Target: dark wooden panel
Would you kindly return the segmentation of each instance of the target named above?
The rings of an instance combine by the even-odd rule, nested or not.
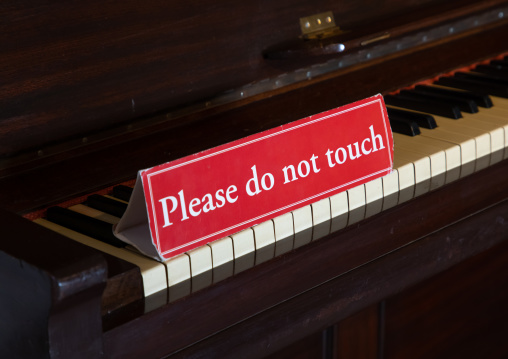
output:
[[[273,354],[266,357],[268,359],[285,358],[316,359],[314,358],[331,359],[378,359],[378,340],[380,333],[380,320],[379,316],[380,304],[376,303],[365,308],[323,331],[315,333]]]
[[[380,333],[379,334],[380,320],[379,316],[380,304],[375,304],[367,307],[340,322],[336,326],[336,359],[377,359],[379,346],[378,340]]]
[[[459,359],[474,358],[506,358],[508,354],[507,340],[508,336],[508,275],[507,271],[508,255],[508,248],[505,244],[497,250],[489,252],[471,259],[386,301],[386,338],[384,359],[409,358],[455,358]],[[499,216],[498,221],[504,220]]]
[[[300,340],[292,345],[277,352],[271,355],[266,356],[265,359],[318,359],[322,358],[325,359],[323,356],[323,332],[318,332]],[[262,357],[262,354],[259,355]]]
[[[338,3],[328,0],[312,1],[296,0],[260,1],[250,2],[199,0],[183,2],[145,1],[141,7],[138,1],[56,1],[51,3],[35,1],[2,1],[2,56],[0,60],[0,105],[2,112],[0,119],[0,157],[54,142],[93,133],[124,122],[208,98],[228,90],[269,77],[277,77],[295,66],[282,66],[264,61],[262,53],[268,46],[300,36],[299,18],[324,11],[333,11],[340,25],[353,31],[380,25],[380,18],[398,17],[386,24],[407,23],[418,18],[438,19],[454,10],[462,15],[472,5],[474,9],[500,4],[502,0],[440,2],[431,0],[364,2],[348,1]]]
[[[55,1],[50,4],[42,1],[3,1],[2,6],[2,44],[0,100],[2,130],[9,126],[9,132],[0,131],[0,154],[4,155],[59,139],[101,129],[123,121],[207,97],[281,72],[263,63],[261,53],[268,44],[299,36],[299,18],[322,11],[337,10],[339,15],[345,12],[349,14],[346,23],[389,13],[396,9],[397,1],[387,1],[376,7],[360,7],[357,2],[349,1],[339,7],[331,1],[325,0],[310,3],[302,0],[239,2],[230,0],[219,3],[215,1],[167,2],[155,0],[146,0],[141,7],[138,1]],[[429,1],[419,0],[414,6]],[[50,122],[51,131],[46,130]]]
[[[0,206],[14,212],[26,212],[103,188],[116,183],[134,178],[137,170],[149,167],[224,143],[359,99],[376,93],[390,91],[436,75],[444,70],[443,64],[449,69],[468,64],[482,57],[494,56],[508,49],[506,42],[500,41],[508,31],[508,25],[478,33],[474,32],[472,37],[460,37],[431,48],[426,47],[415,52],[402,54],[385,61],[376,61],[368,67],[360,66],[309,82],[306,87],[295,87],[290,91],[267,97],[239,108],[211,116],[212,111],[190,115],[182,119],[183,123],[175,128],[167,124],[132,132],[123,136],[27,164],[23,167],[4,170],[0,179],[0,187],[11,189],[0,193]],[[471,46],[479,52],[470,51]]]

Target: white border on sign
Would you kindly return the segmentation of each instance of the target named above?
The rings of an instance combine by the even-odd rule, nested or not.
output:
[[[311,121],[278,131],[268,135],[227,148],[213,153],[165,168],[147,175],[148,185],[152,207],[152,216],[154,221],[157,248],[160,252],[160,243],[154,199],[152,188],[151,178],[156,175],[205,159],[254,143],[318,122],[322,121],[335,116],[377,103],[381,108],[381,113],[383,117],[383,123],[385,131],[385,138],[389,144],[387,124],[380,97],[372,101],[341,111],[315,119]],[[171,249],[160,253],[164,255],[199,242],[244,225],[272,215],[299,204],[308,201],[352,184],[374,176],[383,172],[391,170],[391,168],[385,168],[355,180],[330,189],[280,208],[266,213],[213,233]],[[391,151],[389,150],[390,163],[394,163],[391,157]]]

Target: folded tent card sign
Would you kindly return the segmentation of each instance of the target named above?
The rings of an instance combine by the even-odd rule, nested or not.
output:
[[[139,249],[142,253],[162,261],[197,247],[232,234],[254,225],[390,173],[393,165],[393,140],[386,110],[382,96],[378,95],[342,107],[318,114],[214,148],[148,169],[139,171],[133,193],[126,212],[114,229],[117,237]]]

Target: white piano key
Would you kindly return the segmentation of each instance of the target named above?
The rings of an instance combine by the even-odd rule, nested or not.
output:
[[[499,162],[503,159],[505,144],[505,125],[508,129],[508,123],[502,119],[498,120],[496,116],[482,113],[478,113],[474,115],[468,114],[464,114],[464,119],[467,120],[467,125],[471,127],[482,129],[489,132],[491,140],[490,165]]]
[[[184,297],[191,293],[191,274],[190,257],[186,253],[182,253],[165,261],[164,264],[166,266],[168,277],[168,291],[169,303]]]
[[[245,270],[254,266],[255,258],[255,245],[254,236],[252,228],[248,228],[232,235],[231,236],[233,243],[234,252],[235,260],[234,269],[234,273],[237,274]]]
[[[347,226],[349,213],[348,195],[347,191],[345,191],[334,195],[330,197],[331,219],[331,231],[332,233],[344,228]]]
[[[485,121],[479,121],[477,115],[473,115],[464,113],[462,119],[454,120],[437,116],[435,117],[439,127],[451,132],[463,133],[464,134],[475,138],[477,143],[477,160],[480,159],[480,166],[477,165],[477,170],[487,167],[490,163],[490,153],[502,150],[504,146],[504,130],[498,125]],[[488,161],[481,160],[485,157],[489,159]]]
[[[415,183],[414,198],[430,191],[430,185],[431,171],[430,158],[411,151],[404,151],[395,145],[396,152],[395,156],[401,157],[408,161],[412,163],[414,167],[414,179]]]
[[[434,115],[434,117],[438,125],[438,128],[432,131],[440,130],[455,134],[460,134],[468,136],[476,141],[476,159],[481,161],[475,166],[477,166],[476,170],[487,167],[489,163],[482,160],[489,157],[491,152],[491,139],[489,131],[479,128],[472,127],[471,122],[463,119],[456,119],[456,120]]]
[[[474,115],[478,120],[485,121],[496,120],[493,122],[501,126],[505,129],[508,122],[508,108],[497,107],[493,107],[488,109],[483,108],[479,108],[479,112]]]
[[[475,169],[476,153],[476,141],[469,136],[466,136],[459,133],[451,133],[447,131],[443,131],[438,128],[431,130],[420,128],[421,136],[432,138],[437,140],[446,141],[458,145],[460,148],[460,164],[461,162],[460,178],[464,177],[473,173]]]
[[[70,207],[68,209],[81,214],[98,219],[105,222],[112,224],[117,224],[120,219],[120,218],[103,212],[87,206],[82,204],[78,204]]]
[[[429,154],[424,154],[429,158],[430,162],[430,186],[429,190],[433,190],[442,186],[446,183],[446,155],[444,151],[437,151]],[[419,153],[421,156],[421,153],[417,151],[407,150],[409,152]]]
[[[191,289],[193,293],[206,287],[212,285],[212,255],[210,247],[205,245],[186,252],[190,259],[191,277]]]
[[[78,242],[131,263],[139,267],[143,281],[143,288],[145,297],[151,295],[167,288],[167,276],[165,266],[161,263],[141,255],[122,248],[118,248],[97,240],[54,223],[43,219],[36,219],[34,222],[62,235]]]
[[[494,108],[501,108],[508,109],[508,99],[496,96],[494,96],[490,95]]]
[[[446,168],[445,184],[450,183],[460,178],[461,165],[461,150],[460,146],[454,143],[424,136],[418,136],[414,138],[415,144],[416,145],[413,149],[426,151],[426,153],[438,153],[443,150],[445,154],[445,170]],[[432,163],[432,156],[431,161]]]
[[[211,249],[212,254],[213,278],[213,283],[216,283],[224,279],[233,275],[234,271],[234,259],[233,242],[230,237],[226,237],[207,244]]]
[[[429,157],[421,157],[415,160],[411,159],[415,169],[415,197],[419,196],[430,191],[431,166]],[[404,155],[409,155],[411,152],[405,152]]]
[[[394,168],[397,169],[398,174],[399,178],[399,197],[398,204],[402,203],[414,198],[415,180],[415,172],[413,163],[407,160],[396,152],[394,152]]]
[[[478,113],[472,114],[466,113],[464,117],[466,119],[470,119],[481,122],[489,122],[505,129],[508,124],[508,109],[496,107],[491,108],[487,109],[480,107]]]
[[[312,212],[311,207],[312,206],[308,205],[292,211],[293,215],[295,237],[294,240],[294,248],[297,248],[311,242],[312,238],[312,233],[313,229],[312,222]]]
[[[382,177],[383,193],[383,204],[382,211],[393,207],[397,205],[399,201],[399,175],[398,171],[395,167],[394,170],[389,174]]]
[[[325,198],[317,202],[311,204],[313,224],[313,229],[312,240],[316,240],[322,238],[330,233],[331,212],[330,205],[330,198]]]
[[[484,108],[485,111],[496,110],[496,109],[503,113],[504,113],[508,112],[508,99],[495,96],[490,96],[494,106],[490,108]]]
[[[365,186],[366,206],[365,211],[365,218],[367,218],[381,212],[383,203],[383,185],[381,177],[373,180],[366,183]]]
[[[444,132],[448,132],[453,135],[464,134],[470,138],[475,142],[475,167],[474,171],[478,171],[485,168],[489,166],[490,160],[490,150],[491,146],[490,142],[490,135],[487,133],[478,134],[474,129],[465,126],[460,128],[461,133],[457,132],[456,128],[453,129],[445,128],[440,129]],[[469,132],[469,134],[466,133]]]
[[[438,141],[441,147],[437,147],[432,145],[433,140],[422,136],[416,136],[412,137],[394,133],[393,135],[394,141],[401,151],[417,153],[421,155],[429,157],[431,166],[431,174],[430,191],[444,185],[446,181],[447,165],[445,148],[454,147],[457,155],[455,165],[457,169],[456,177],[458,178],[460,169],[460,150],[458,146],[449,144],[448,142]]]
[[[294,239],[294,234],[293,213],[289,212],[274,218],[273,221],[274,225],[275,241],[275,256],[277,256],[290,251],[293,249]]]
[[[256,252],[255,259],[255,266],[266,261],[273,258],[275,253],[275,236],[273,222],[269,220],[254,226],[252,228],[254,232],[254,236]]]
[[[493,108],[491,109],[480,109],[479,113],[475,115],[475,120],[488,122],[496,124],[503,129],[504,133],[504,142],[503,149],[500,155],[493,149],[493,156],[491,159],[491,163],[496,163],[503,159],[508,158],[508,109],[500,108]]]
[[[357,186],[348,190],[348,202],[349,210],[348,225],[356,223],[364,219],[365,217],[365,207],[366,203],[365,192],[365,187],[362,183],[362,185]]]

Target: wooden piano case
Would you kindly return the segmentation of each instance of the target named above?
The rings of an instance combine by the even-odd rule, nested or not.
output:
[[[508,51],[508,3],[504,1],[385,1],[377,2],[285,1],[121,1],[5,1],[0,6],[2,17],[0,72],[0,226],[0,351],[3,357],[104,358],[216,357],[333,358],[500,358],[508,356],[507,262],[508,258],[508,162],[504,161],[292,251],[175,302],[147,311],[133,267],[32,224],[28,218],[42,214],[49,205],[79,201],[81,197],[133,179],[136,171],[378,93],[384,94]],[[298,19],[327,11],[332,12],[343,33],[320,39],[303,39]]]

